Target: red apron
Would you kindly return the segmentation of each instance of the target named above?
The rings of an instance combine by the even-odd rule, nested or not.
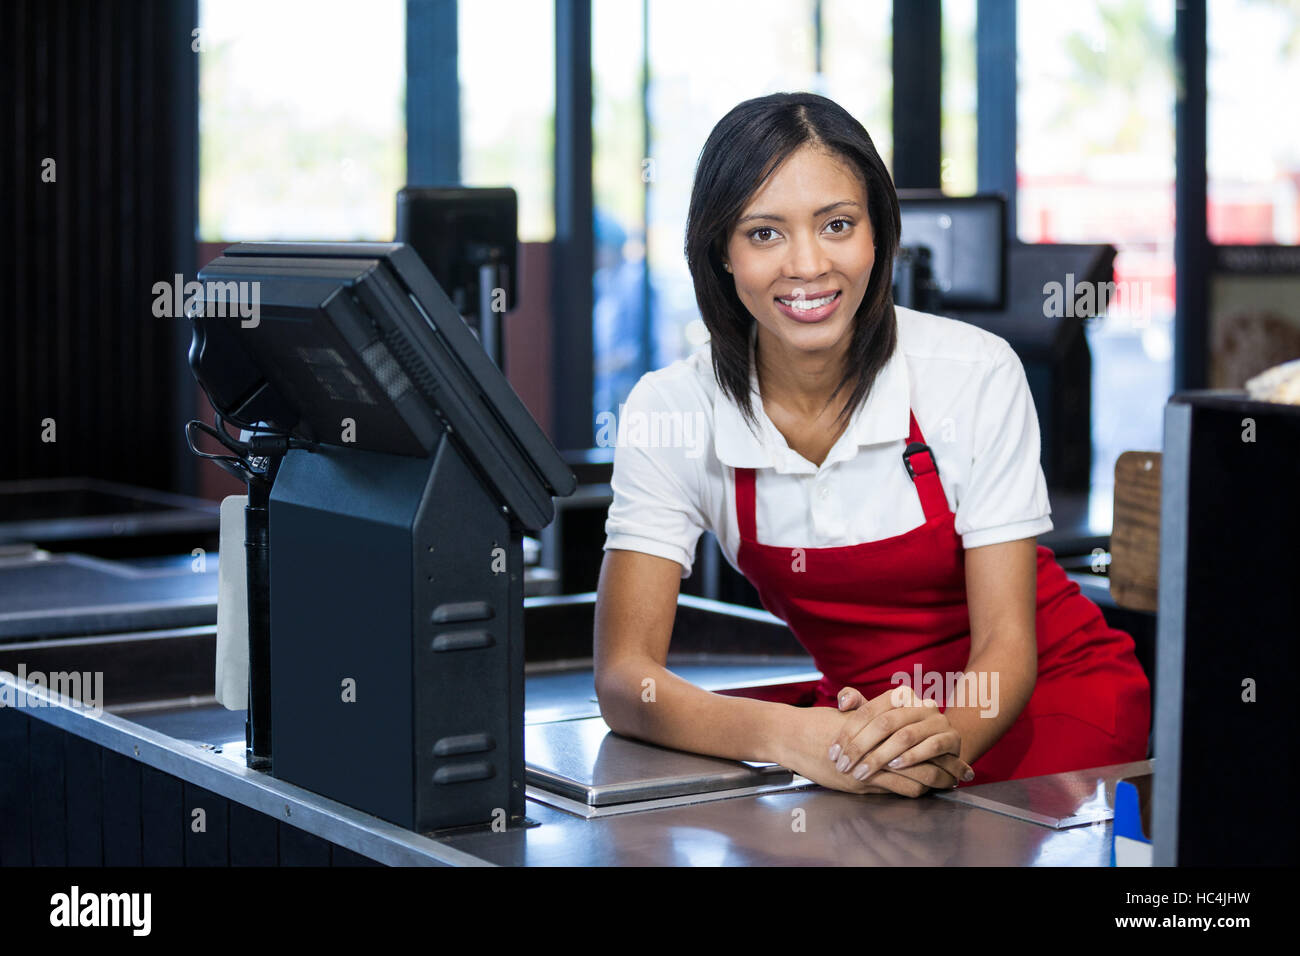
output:
[[[904,461],[916,487],[926,520],[923,525],[901,535],[856,545],[822,548],[789,548],[762,544],[756,541],[754,469],[735,468],[736,511],[741,535],[737,564],[757,590],[765,609],[784,620],[824,675],[816,688],[815,706],[835,706],[838,690],[852,685],[869,700],[899,684],[890,677],[904,671],[913,685],[918,664],[922,675],[964,672],[970,654],[970,627],[965,585],[964,550],[929,450],[914,415],[910,415],[910,435]],[[973,764],[975,784],[1141,760],[1146,758],[1150,720],[1150,684],[1136,659],[1131,635],[1108,626],[1099,610],[1066,575],[1049,548],[1037,546],[1037,636],[1039,671],[1031,699],[1009,730]]]

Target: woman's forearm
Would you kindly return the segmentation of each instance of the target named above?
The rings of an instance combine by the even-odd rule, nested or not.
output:
[[[995,744],[1015,721],[1028,703],[1036,682],[1037,670],[1037,656],[1028,659],[1015,648],[1024,646],[1024,642],[1018,641],[995,642],[983,652],[970,658],[965,673],[956,686],[957,693],[948,702],[944,715],[962,737],[960,758],[971,765]]]
[[[619,734],[686,751],[732,759],[778,762],[783,752],[779,737],[791,705],[716,694],[702,689],[650,661],[619,664],[600,676],[596,686],[602,715],[611,729]]]

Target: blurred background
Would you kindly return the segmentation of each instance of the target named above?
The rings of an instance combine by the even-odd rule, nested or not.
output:
[[[3,411],[18,435],[3,470],[8,479],[84,475],[215,498],[235,489],[218,470],[197,462],[180,439],[184,420],[211,417],[184,365],[185,323],[162,329],[147,307],[154,281],[192,275],[229,243],[255,239],[392,240],[396,192],[406,185],[510,186],[518,193],[519,305],[505,320],[506,374],[560,449],[590,448],[598,414],[615,411],[639,376],[688,354],[706,341],[681,247],[694,163],[710,128],[738,101],[778,90],[814,90],[835,99],[865,124],[901,187],[940,190],[950,197],[997,191],[1007,198],[1009,243],[1113,245],[1113,280],[1149,290],[1139,309],[1123,301],[1085,323],[1091,359],[1091,487],[1105,491],[1123,449],[1160,448],[1163,400],[1178,387],[1237,387],[1253,369],[1226,361],[1251,346],[1215,327],[1215,311],[1247,308],[1268,341],[1298,337],[1293,248],[1300,236],[1300,140],[1292,95],[1300,86],[1300,4],[1294,0],[1039,0],[367,0],[187,0],[101,4],[57,0],[3,5],[8,125],[4,232]],[[78,441],[42,442],[37,424],[49,417]],[[37,177],[42,158],[57,160],[57,185]],[[1253,365],[1280,354],[1268,346]]]

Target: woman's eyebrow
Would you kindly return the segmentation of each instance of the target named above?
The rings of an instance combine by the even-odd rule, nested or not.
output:
[[[815,210],[811,217],[815,218],[841,206],[859,206],[856,202],[849,200],[840,200]],[[774,214],[762,213],[754,213],[743,217],[736,223],[739,225],[752,220],[765,219],[784,223],[785,218]]]

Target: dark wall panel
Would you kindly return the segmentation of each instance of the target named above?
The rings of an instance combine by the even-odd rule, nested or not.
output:
[[[65,803],[67,811],[68,866],[104,866],[103,837],[104,828],[102,748],[90,741],[73,735],[65,735],[66,773]]]
[[[29,727],[29,794],[31,809],[31,834],[34,866],[67,866],[67,817],[64,749],[67,735],[49,724],[33,719]]]
[[[213,792],[186,782],[184,788],[185,850],[185,862],[187,866],[227,866],[230,862],[228,842],[230,803]]]
[[[176,866],[199,867],[250,866],[382,866],[378,862],[264,814],[27,715],[17,708],[0,707],[0,868],[20,866]],[[194,810],[204,809],[203,826],[198,829]]]
[[[115,752],[104,750],[101,757],[103,774],[102,790],[103,798],[103,853],[105,866],[142,866],[142,827],[141,778],[143,765]]]
[[[190,46],[197,17],[196,0],[137,0],[110,4],[91,0],[8,0],[0,6],[0,86],[7,90],[0,115],[0,283],[0,416],[7,429],[0,479],[85,475],[183,491],[191,490],[194,471],[180,431],[193,412],[193,387],[182,388],[189,335],[183,320],[153,316],[154,284],[180,274],[193,279],[197,137],[197,57]]]
[[[32,866],[32,837],[31,788],[29,746],[29,718],[12,708],[0,708],[0,867]]]
[[[184,781],[144,765],[141,780],[141,804],[142,864],[146,866],[184,866],[184,847],[188,816],[183,799]]]

